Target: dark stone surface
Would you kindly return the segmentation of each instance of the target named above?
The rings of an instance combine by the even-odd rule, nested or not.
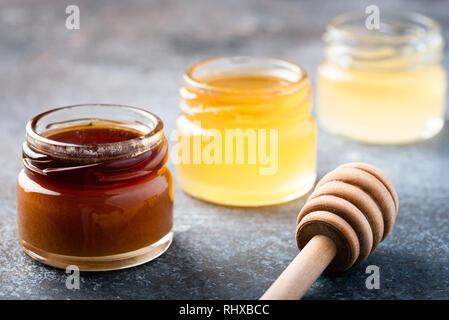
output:
[[[178,112],[178,90],[183,70],[190,64],[202,58],[226,55],[263,55],[284,58],[304,66],[312,76],[321,58],[321,37],[327,21],[334,15],[347,10],[363,10],[368,4],[378,4],[381,10],[395,9],[422,12],[442,22],[447,42],[449,33],[449,5],[447,1],[210,1],[43,1],[11,1],[0,1],[0,182],[0,298],[43,299],[191,299],[257,299],[297,253],[294,237],[295,218],[304,200],[294,201],[284,205],[255,209],[226,208],[209,204],[190,198],[175,184],[175,239],[170,249],[155,261],[127,270],[103,273],[81,273],[81,289],[76,291],[65,289],[65,272],[38,264],[23,253],[17,241],[15,194],[15,178],[21,166],[20,151],[26,121],[34,115],[51,107],[90,102],[115,103],[146,107],[161,116],[171,133]],[[449,130],[447,125],[440,134],[429,141],[407,146],[387,147],[362,145],[320,132],[318,140],[318,177],[342,163],[355,160],[373,163],[386,171],[395,183],[400,197],[400,212],[393,231],[364,264],[343,274],[322,276],[307,293],[307,299],[440,299],[449,297]],[[71,32],[65,28],[65,7],[69,4],[79,4],[81,11],[81,30]],[[371,263],[380,267],[382,285],[378,291],[365,289],[365,267]]]

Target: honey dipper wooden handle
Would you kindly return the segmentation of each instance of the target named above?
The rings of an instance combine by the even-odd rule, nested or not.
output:
[[[316,235],[306,245],[260,299],[263,300],[295,300],[300,299],[314,282],[326,268],[336,255],[337,249],[335,243],[328,237],[321,235]]]

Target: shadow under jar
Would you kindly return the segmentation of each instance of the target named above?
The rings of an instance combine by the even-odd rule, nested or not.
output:
[[[177,152],[176,156],[178,179],[183,189],[195,197],[218,204],[237,206],[258,206],[282,203],[299,197],[307,192],[313,186],[316,176],[316,125],[311,113],[311,86],[306,72],[294,64],[282,60],[262,57],[225,57],[201,61],[190,67],[184,75],[184,85],[181,89],[181,106],[182,112],[177,121]]]
[[[444,123],[444,114],[446,83],[446,74],[441,62],[443,50],[443,40],[439,26],[433,19],[417,14],[410,13],[392,14],[381,14],[379,29],[369,30],[366,25],[366,16],[359,13],[346,13],[333,19],[328,26],[324,37],[325,45],[325,59],[318,68],[317,83],[317,107],[319,123],[329,131],[356,140],[369,143],[388,144],[407,143],[432,137],[440,131]]]
[[[18,225],[20,242],[27,254],[38,261],[56,267],[65,268],[69,265],[75,265],[86,271],[122,269],[147,262],[161,255],[169,246],[172,240],[173,187],[171,174],[166,167],[168,145],[163,132],[163,124],[157,116],[141,109],[124,106],[92,104],[72,106],[51,110],[36,116],[26,125],[26,141],[23,145],[23,158],[24,168],[18,175],[17,190]]]

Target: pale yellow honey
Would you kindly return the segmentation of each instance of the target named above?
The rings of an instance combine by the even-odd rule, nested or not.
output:
[[[391,70],[380,70],[376,71],[347,69],[325,62],[318,68],[318,77],[317,106],[319,121],[326,130],[363,142],[389,144],[406,143],[431,137],[441,130],[444,122],[444,112],[446,81],[444,69],[438,64],[407,70],[401,69],[395,70],[394,66],[390,66]]]
[[[179,183],[186,192],[198,198],[219,204],[239,206],[258,206],[279,203],[299,197],[308,191],[313,185],[316,175],[316,125],[310,114],[311,105],[310,86],[306,78],[300,84],[291,82],[281,77],[267,74],[251,74],[228,74],[208,75],[196,80],[202,86],[190,86],[186,84],[181,90],[183,114],[179,117],[177,123],[178,145],[182,147],[181,141],[191,141],[187,151],[178,148],[176,158],[183,160],[177,166]],[[243,136],[244,148],[237,147],[237,139],[227,139],[227,133],[239,130],[247,135]],[[222,147],[221,154],[209,144],[214,140],[218,147],[220,138]],[[265,132],[266,139],[263,143],[263,133],[259,137],[259,132]]]

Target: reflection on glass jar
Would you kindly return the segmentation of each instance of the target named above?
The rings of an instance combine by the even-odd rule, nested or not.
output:
[[[316,125],[310,114],[311,106],[311,88],[306,72],[294,64],[277,59],[248,57],[232,57],[205,60],[191,66],[184,75],[184,85],[181,91],[181,104],[182,114],[177,121],[177,152],[172,154],[175,158],[180,185],[188,193],[198,198],[219,204],[241,206],[258,206],[284,202],[301,196],[312,187],[316,176]]]
[[[317,106],[319,121],[322,126],[331,132],[364,142],[385,144],[396,143],[405,143],[428,138],[438,133],[443,126],[446,83],[445,71],[441,64],[443,41],[438,24],[430,18],[418,14],[380,15],[380,29],[368,30],[365,26],[365,15],[353,13],[347,13],[333,19],[328,26],[324,37],[325,45],[325,58],[318,70]]]
[[[33,258],[46,264],[61,268],[76,264],[80,270],[106,270],[126,268],[154,259],[167,249],[172,239],[173,188],[171,175],[165,165],[167,158],[167,143],[163,133],[163,125],[160,119],[151,113],[133,107],[106,105],[80,105],[51,110],[34,117],[26,126],[27,140],[23,145],[23,156],[24,168],[19,174],[17,188],[18,225],[20,242],[26,252]]]

